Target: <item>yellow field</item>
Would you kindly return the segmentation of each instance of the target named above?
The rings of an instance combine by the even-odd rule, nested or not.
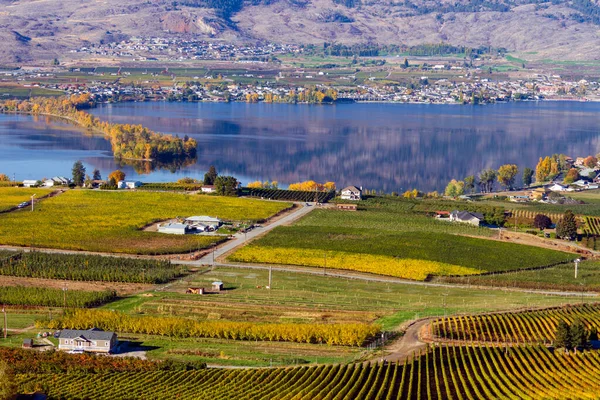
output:
[[[32,188],[1,187],[0,190],[0,211],[6,210],[16,206],[21,203],[25,201],[30,201],[32,195],[36,193],[36,198],[44,196],[52,191],[48,189]]]
[[[70,190],[62,194],[39,203],[34,212],[17,211],[0,215],[0,244],[68,249],[104,252],[116,252],[146,254],[160,254],[178,252],[186,252],[206,247],[222,239],[216,237],[191,235],[181,236],[142,231],[141,228],[153,222],[178,217],[184,217],[194,215],[208,215],[225,220],[254,221],[266,218],[290,206],[286,203],[224,197],[191,195],[170,193],[109,191]],[[4,198],[4,193],[10,193],[12,189],[0,188],[0,198]]]
[[[313,249],[262,247],[250,245],[237,251],[228,258],[232,261],[258,263],[283,264],[317,267],[323,267],[326,253],[327,268],[350,270],[391,276],[414,280],[425,280],[428,275],[466,275],[479,274],[478,270],[470,268],[433,261],[410,259],[400,259],[388,256],[336,251],[329,251],[325,253]]]

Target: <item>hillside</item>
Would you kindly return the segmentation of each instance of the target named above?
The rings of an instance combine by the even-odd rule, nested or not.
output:
[[[346,43],[415,44],[444,42],[457,45],[502,47],[527,59],[580,60],[597,60],[600,45],[600,7],[595,0],[552,1],[544,3],[537,0],[452,0],[248,0],[185,0],[181,1],[161,0],[62,0],[0,0],[0,25],[7,28],[0,33],[0,64],[30,63],[34,60],[49,60],[68,57],[69,51],[89,43],[111,42],[134,36],[187,36],[226,41],[269,41],[281,43],[315,43],[331,42]]]

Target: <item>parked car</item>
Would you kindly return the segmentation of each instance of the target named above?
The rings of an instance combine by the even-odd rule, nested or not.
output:
[[[20,209],[28,206],[29,204],[29,202],[23,202],[21,203],[16,207]]]

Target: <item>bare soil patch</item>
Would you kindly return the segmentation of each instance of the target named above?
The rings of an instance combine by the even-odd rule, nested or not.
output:
[[[95,291],[114,290],[120,296],[128,295],[149,290],[155,286],[147,284],[107,282],[102,282],[92,281],[94,282],[82,281],[58,280],[35,278],[30,278],[6,276],[1,276],[1,286],[17,286],[34,287],[57,288],[62,288],[66,287],[70,290]]]

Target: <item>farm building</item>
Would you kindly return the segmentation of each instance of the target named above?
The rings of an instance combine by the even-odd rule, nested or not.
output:
[[[161,233],[170,234],[185,235],[185,234],[190,232],[191,228],[188,225],[180,223],[175,223],[169,222],[171,223],[162,224],[158,226],[158,232]]]
[[[357,201],[362,199],[362,190],[354,186],[349,186],[341,190],[341,199],[346,200],[355,200]]]
[[[39,182],[40,181],[34,180],[24,180],[23,182],[23,186],[26,187],[34,187],[38,186]]]
[[[93,328],[88,330],[77,330],[65,329],[60,332],[59,337],[59,350],[94,352],[103,353],[109,353],[113,351],[118,341],[117,336],[114,332],[104,331],[97,328]]]
[[[24,339],[22,344],[22,348],[33,348],[33,339],[29,339],[31,338],[27,339]]]
[[[185,223],[192,227],[194,227],[201,231],[205,231],[216,230],[222,225],[222,221],[220,219],[207,216],[192,216],[185,219]]]
[[[467,223],[475,226],[479,226],[484,219],[484,216],[480,213],[465,211],[461,211],[455,210],[450,213],[450,221],[463,223]]]
[[[139,181],[119,181],[118,184],[118,188],[121,189],[134,189],[141,186],[143,184]]]
[[[355,204],[337,204],[337,209],[340,210],[353,211],[357,211],[357,205]]]
[[[215,291],[222,291],[223,289],[223,282],[219,281],[216,281],[212,283],[212,290]]]
[[[214,193],[216,190],[214,185],[205,185],[201,187],[201,191],[204,193]]]

